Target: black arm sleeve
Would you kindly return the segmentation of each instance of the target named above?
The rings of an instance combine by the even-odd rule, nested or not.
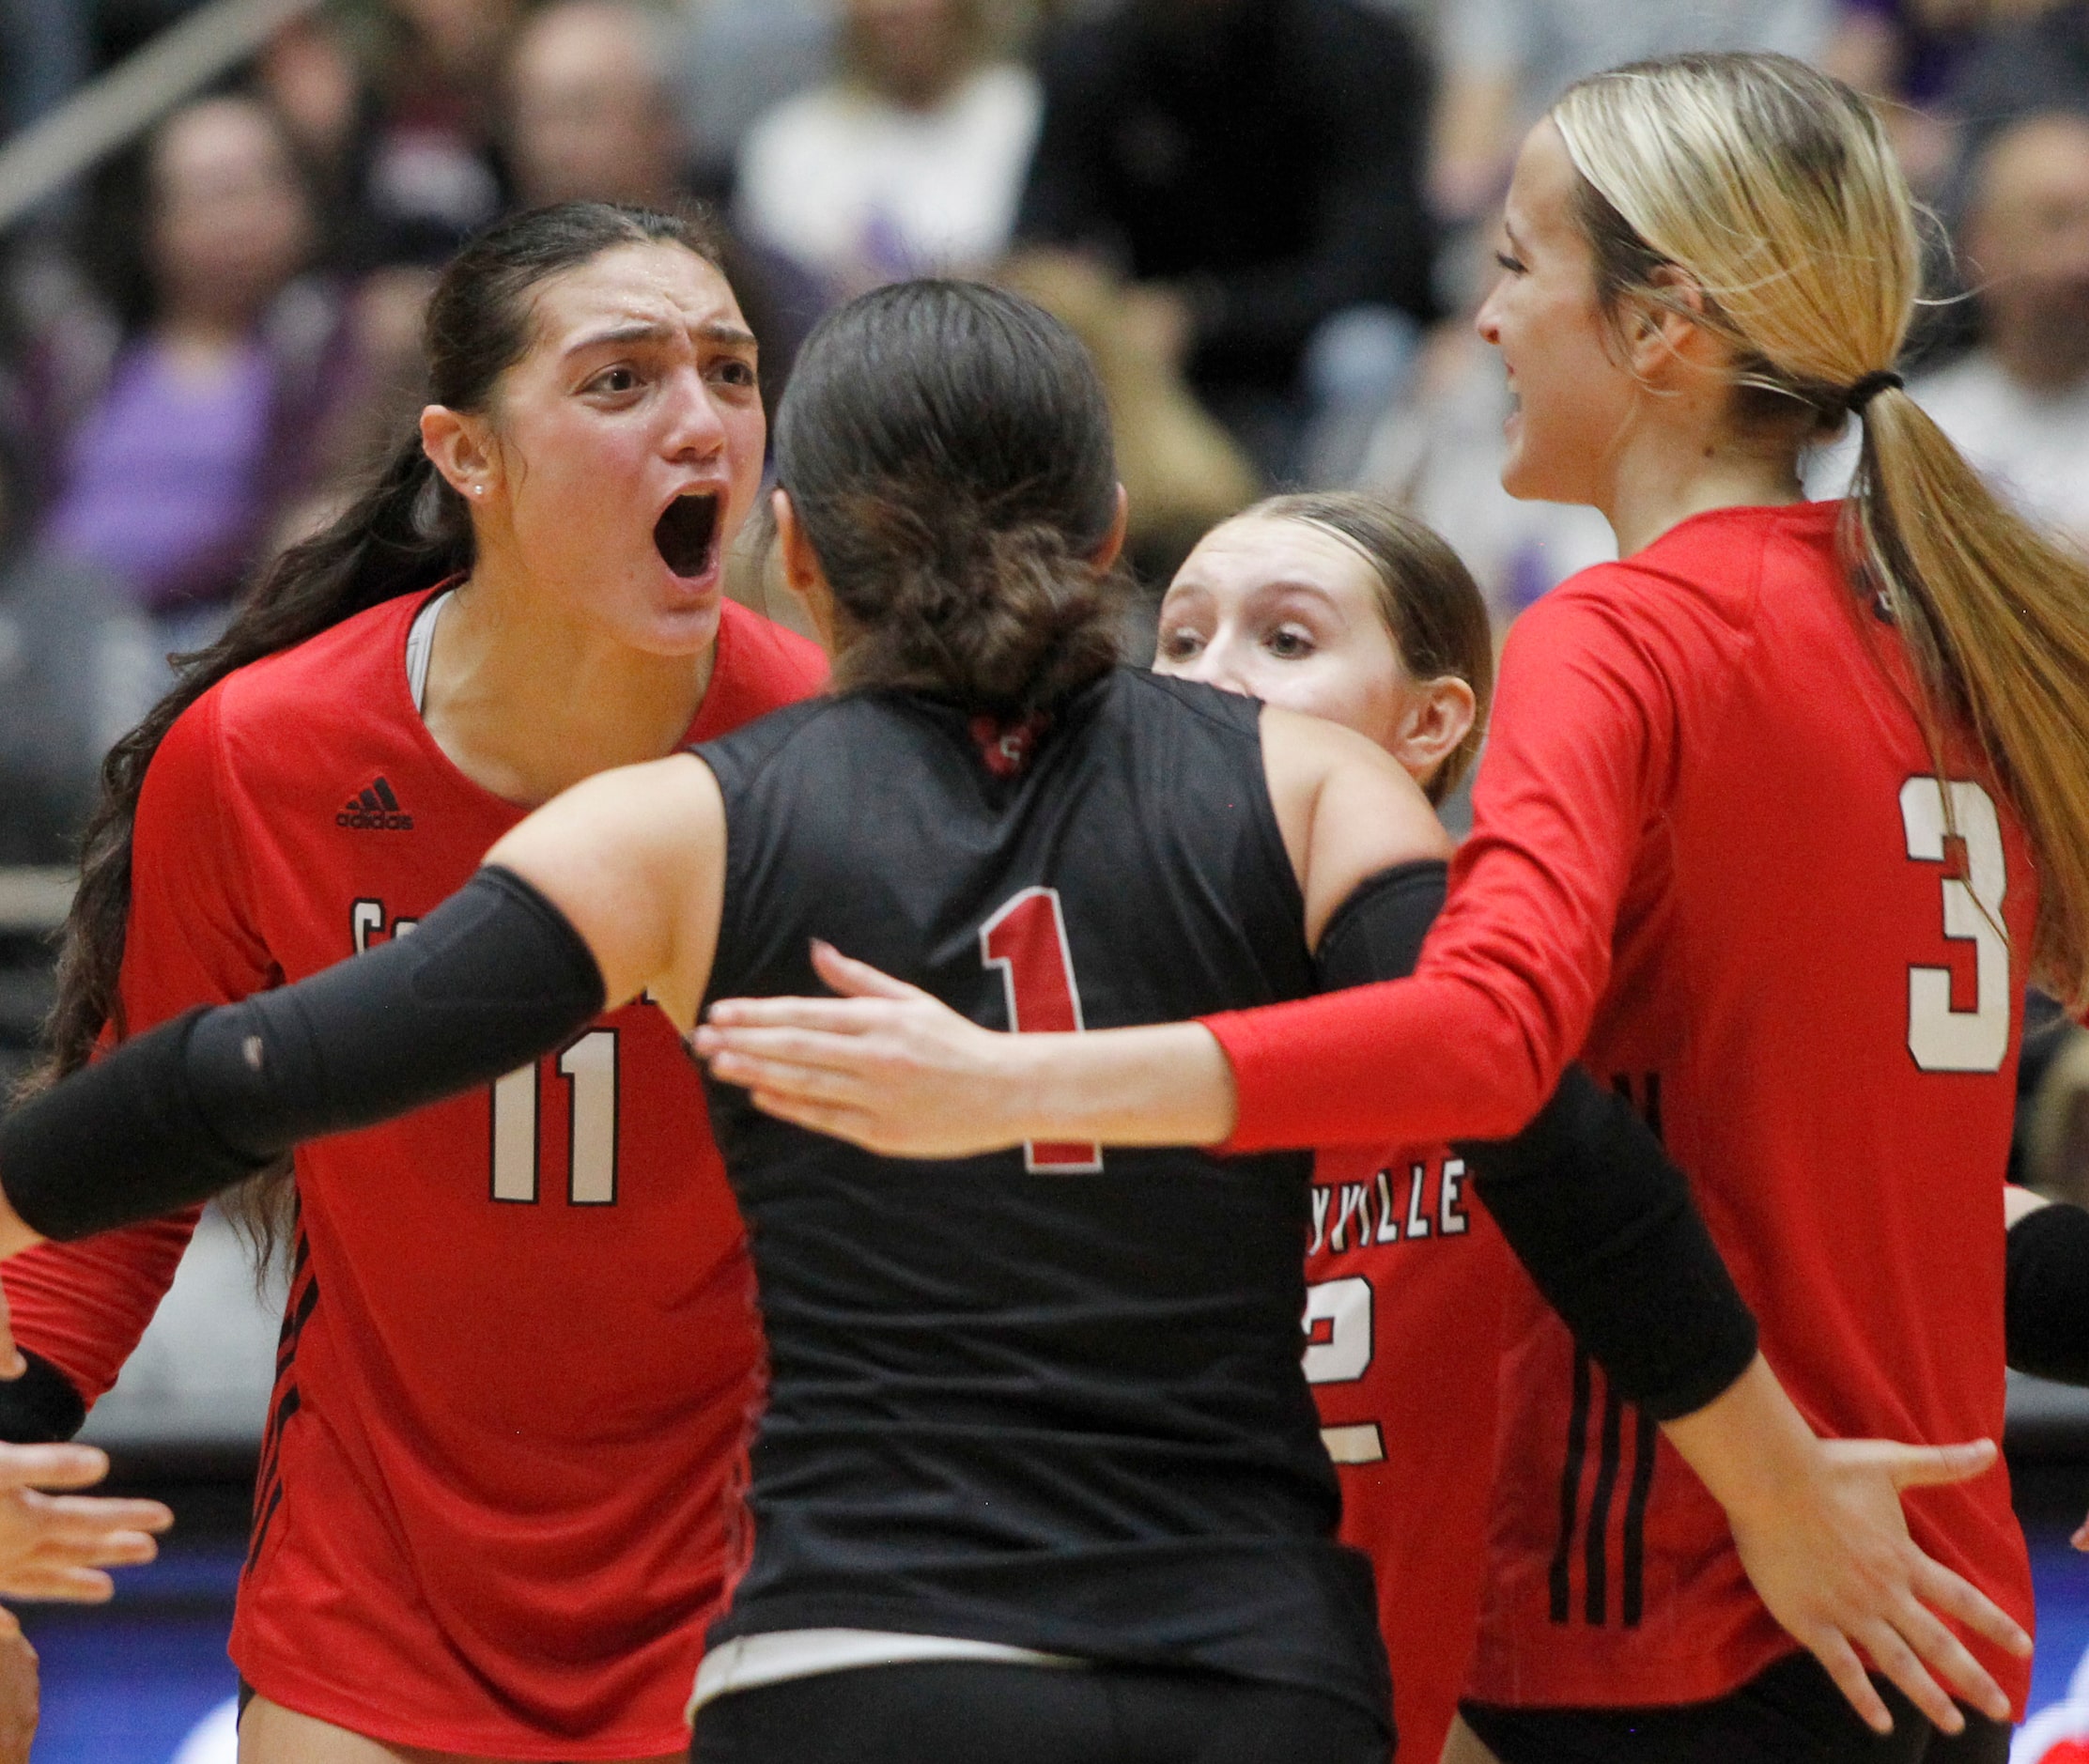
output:
[[[1626,1098],[1604,1091],[1578,1067],[1571,1067],[1542,1111],[1512,1140],[1459,1144],[1481,1198],[1541,1292],[1619,1392],[1660,1421],[1686,1415],[1720,1395],[1747,1369],[1757,1349],[1756,1325],[1710,1235],[1684,1177]],[[1402,977],[1411,972],[1447,887],[1443,863],[1398,865],[1365,880],[1329,921],[1315,956],[1323,990]]]
[[[0,1440],[11,1444],[42,1444],[71,1440],[84,1424],[86,1412],[85,1400],[65,1374],[52,1362],[25,1348],[23,1353],[28,1370],[16,1380],[0,1382]]]
[[[39,1233],[63,1242],[167,1213],[241,1181],[303,1139],[373,1124],[495,1078],[545,1054],[600,1013],[604,985],[591,952],[560,911],[519,876],[490,866],[423,921],[417,931],[301,982],[220,1008],[193,1012],[130,1042],[21,1107],[0,1124],[0,1184],[18,1215]]]
[[[2008,1366],[2018,1370],[2070,1384],[2089,1385],[2089,1210],[2058,1202],[2027,1214],[2007,1233],[2005,1300],[2005,1351]]]

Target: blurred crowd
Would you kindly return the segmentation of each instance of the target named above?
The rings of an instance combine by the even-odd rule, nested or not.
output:
[[[0,238],[0,864],[64,860],[103,750],[165,684],[166,656],[208,642],[260,562],[321,519],[418,402],[416,325],[434,271],[463,237],[510,207],[586,195],[664,206],[700,198],[730,224],[733,279],[760,340],[769,398],[823,309],[885,279],[934,271],[997,276],[1055,309],[1091,344],[1110,388],[1134,522],[1130,557],[1156,588],[1201,530],[1272,487],[1362,486],[1416,510],[1465,555],[1502,625],[1568,573],[1611,554],[1608,529],[1589,511],[1509,502],[1495,480],[1509,391],[1469,321],[1492,276],[1497,208],[1521,133],[1567,83],[1606,66],[1690,48],[1772,48],[1819,63],[1883,101],[1911,179],[1935,214],[1933,303],[1905,365],[1917,395],[1974,460],[2036,516],[2089,544],[2089,0],[335,0],[284,25],[256,54]],[[0,141],[192,10],[194,0],[0,0]],[[2049,1116],[2036,1153],[2089,1168],[2089,1105]],[[1816,487],[1833,495],[1850,461],[1825,449]]]

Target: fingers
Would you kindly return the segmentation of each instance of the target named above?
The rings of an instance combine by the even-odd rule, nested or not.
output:
[[[1911,1598],[1896,1622],[1902,1638],[1927,1668],[1941,1676],[1957,1700],[1979,1710],[1996,1721],[2007,1721],[2010,1714],[2009,1701],[1994,1679],[1943,1622]]]
[[[106,1572],[87,1568],[48,1568],[30,1566],[0,1574],[0,1591],[16,1599],[80,1603],[105,1603],[114,1595],[114,1579]]]
[[[1897,1687],[1927,1720],[1943,1733],[1956,1735],[1963,1730],[1964,1717],[1951,1698],[1937,1683],[1898,1632],[1884,1620],[1872,1620],[1856,1636],[1879,1672]]]
[[[1869,1677],[1865,1667],[1848,1639],[1838,1632],[1829,1631],[1826,1635],[1808,1644],[1810,1649],[1865,1724],[1879,1735],[1892,1732],[1891,1715]]]
[[[70,1444],[32,1446],[0,1445],[0,1488],[75,1488],[90,1486],[101,1480],[108,1471],[107,1456],[97,1447]]]
[[[722,1052],[707,1061],[713,1077],[721,1082],[814,1103],[843,1105],[859,1102],[863,1080],[857,1073],[780,1058],[758,1057],[741,1053]]]
[[[891,977],[867,964],[846,956],[823,940],[812,940],[812,965],[820,979],[843,997],[871,997],[905,1000],[928,997],[920,989]]]
[[[1914,1595],[1922,1604],[1954,1620],[2000,1648],[2023,1659],[2032,1656],[2033,1639],[2010,1617],[1969,1581],[1918,1551],[1919,1560],[1911,1581]]]
[[[1980,1440],[1940,1447],[1915,1446],[1884,1441],[1862,1442],[1888,1471],[1896,1489],[1903,1489],[1960,1481],[1981,1475],[1993,1466],[2000,1455],[1993,1440]]]
[[[708,1008],[703,1029],[736,1034],[749,1029],[770,1029],[813,1031],[838,1036],[859,1035],[889,1021],[887,1000],[816,998],[782,997],[720,1000]]]
[[[74,1540],[114,1532],[159,1533],[171,1527],[175,1515],[161,1502],[140,1499],[110,1499],[74,1496],[46,1497],[28,1493],[23,1501],[36,1503],[39,1534],[55,1540]]]

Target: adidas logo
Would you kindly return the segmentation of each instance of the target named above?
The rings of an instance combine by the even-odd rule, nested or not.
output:
[[[414,825],[412,814],[404,811],[386,779],[381,776],[348,801],[336,816],[336,825],[344,828],[375,830],[410,830]]]

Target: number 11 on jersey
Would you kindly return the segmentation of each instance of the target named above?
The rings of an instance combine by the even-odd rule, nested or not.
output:
[[[990,917],[980,932],[982,958],[986,967],[1001,970],[1011,1031],[1051,1032],[1079,1031],[1085,1027],[1059,893],[1055,889],[1032,887],[1016,893]],[[1065,1174],[1100,1172],[1103,1167],[1101,1147],[1094,1144],[1031,1142],[1025,1144],[1026,1168],[1034,1173]]]

